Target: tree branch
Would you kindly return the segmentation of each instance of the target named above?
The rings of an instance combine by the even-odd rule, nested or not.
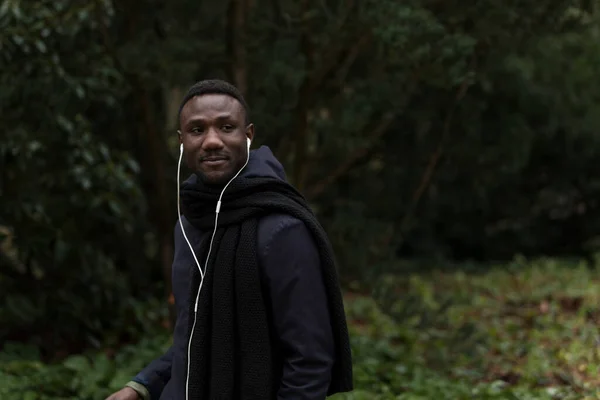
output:
[[[284,159],[289,159],[288,151],[293,151],[293,160],[292,181],[299,190],[303,190],[308,176],[311,164],[308,158],[307,149],[309,138],[309,131],[308,114],[316,92],[323,83],[324,79],[340,64],[340,58],[347,49],[351,47],[346,58],[342,63],[343,68],[349,68],[356,58],[364,44],[364,40],[352,41],[341,39],[336,35],[324,46],[320,46],[316,50],[311,35],[311,30],[306,26],[301,29],[300,47],[306,60],[305,76],[298,93],[298,102],[295,108],[294,123],[295,130],[292,140],[282,138],[277,148],[278,154]],[[350,0],[346,14],[340,18],[337,29],[340,33],[348,23],[354,10],[354,0]],[[310,1],[304,0],[301,5],[302,17],[309,11]],[[315,58],[319,59],[317,68]]]
[[[319,53],[322,57],[319,63],[319,69],[311,72],[310,77],[310,90],[313,91],[317,89],[322,83],[324,79],[333,69],[337,67],[340,56],[348,44],[344,40],[340,39],[338,35],[333,35],[333,37],[329,43],[329,45],[319,50]],[[350,0],[347,8],[348,12],[342,17],[337,31],[341,32],[348,22],[354,9],[354,0]]]
[[[430,184],[444,150],[444,143],[449,133],[457,106],[464,97],[469,87],[469,82],[466,78],[462,83],[457,92],[452,105],[446,116],[444,121],[442,133],[435,149],[429,158],[428,164],[421,177],[419,184],[413,193],[409,207],[402,220],[398,231],[399,241],[399,245],[403,242],[410,223],[415,213],[417,207]]]
[[[356,41],[349,51],[347,55],[338,68],[335,79],[335,86],[342,86],[350,69],[361,52],[367,44],[369,44],[372,38],[371,32],[366,32]]]
[[[363,135],[369,139],[368,143],[357,149],[340,164],[328,175],[313,185],[307,192],[307,197],[311,200],[313,200],[322,194],[328,186],[334,183],[349,172],[353,168],[362,160],[369,155],[372,149],[377,143],[380,138],[386,133],[389,127],[396,117],[402,112],[412,96],[413,93],[417,86],[419,79],[418,73],[415,73],[411,80],[402,104],[394,111],[389,111],[382,116],[374,129]]]
[[[387,112],[380,120],[378,124],[371,132],[369,136],[370,140],[368,144],[357,149],[343,162],[328,175],[324,178],[312,186],[307,192],[307,197],[312,200],[313,200],[324,192],[326,188],[346,174],[353,168],[355,164],[368,155],[370,150],[387,130],[399,112]]]
[[[311,78],[309,73],[312,69],[314,64],[314,52],[313,43],[306,30],[301,33],[300,42],[300,47],[306,61],[306,74],[299,90],[298,97],[298,102],[294,118],[294,124],[295,128],[294,137],[294,161],[292,175],[292,181],[301,192],[304,186],[306,175],[306,160],[308,136],[308,114],[313,92],[311,85]],[[302,1],[302,10],[303,14],[308,12],[309,0]]]

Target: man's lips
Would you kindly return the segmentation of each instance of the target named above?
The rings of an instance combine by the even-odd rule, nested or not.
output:
[[[219,166],[223,164],[227,161],[227,158],[223,156],[210,156],[208,157],[204,157],[200,159],[201,163],[210,166]]]

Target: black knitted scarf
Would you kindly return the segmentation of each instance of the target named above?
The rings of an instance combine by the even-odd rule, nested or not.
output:
[[[278,371],[269,331],[267,310],[262,290],[258,263],[257,236],[258,219],[271,213],[288,214],[304,222],[312,234],[320,252],[322,272],[327,292],[336,348],[334,369],[328,395],[352,390],[352,364],[347,325],[334,257],[328,238],[303,197],[289,183],[273,178],[250,178],[238,177],[229,186],[223,195],[217,230],[207,266],[202,265],[205,275],[198,306],[195,328],[193,327],[194,307],[200,276],[198,268],[192,268],[193,272],[190,296],[190,334],[193,330],[190,353],[189,399],[215,399],[228,400],[237,399],[268,400],[276,398]],[[182,213],[194,227],[210,234],[202,245],[198,260],[204,263],[214,225],[216,203],[221,189],[208,187],[200,182],[194,184],[184,183],[181,189]]]

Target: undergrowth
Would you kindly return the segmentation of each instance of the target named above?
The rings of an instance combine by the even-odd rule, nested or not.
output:
[[[439,271],[382,276],[370,293],[346,293],[346,303],[354,361],[355,392],[331,397],[336,400],[500,399],[545,400],[600,399],[600,333],[597,325],[600,318],[600,273],[581,265],[570,265],[551,260],[540,260],[531,263],[519,262],[477,273]],[[0,355],[0,400],[56,400],[61,399],[100,400],[119,388],[149,362],[168,347],[170,340],[168,332],[158,329],[135,344],[122,347],[117,352],[101,351],[72,355],[57,363],[43,364],[34,347],[15,343],[5,344]]]

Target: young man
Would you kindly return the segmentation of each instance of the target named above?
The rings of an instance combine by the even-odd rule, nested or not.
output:
[[[255,132],[250,122],[246,102],[235,87],[221,80],[200,81],[190,88],[180,107],[180,138],[182,157],[193,172],[180,189],[182,216],[175,228],[175,252],[173,266],[173,289],[177,311],[177,319],[172,347],[138,374],[125,388],[111,396],[109,400],[160,399],[167,400],[216,399],[303,399],[320,400],[335,393],[353,390],[350,346],[342,299],[332,250],[326,235],[302,196],[286,180],[284,170],[267,146],[250,152],[250,144]]]

